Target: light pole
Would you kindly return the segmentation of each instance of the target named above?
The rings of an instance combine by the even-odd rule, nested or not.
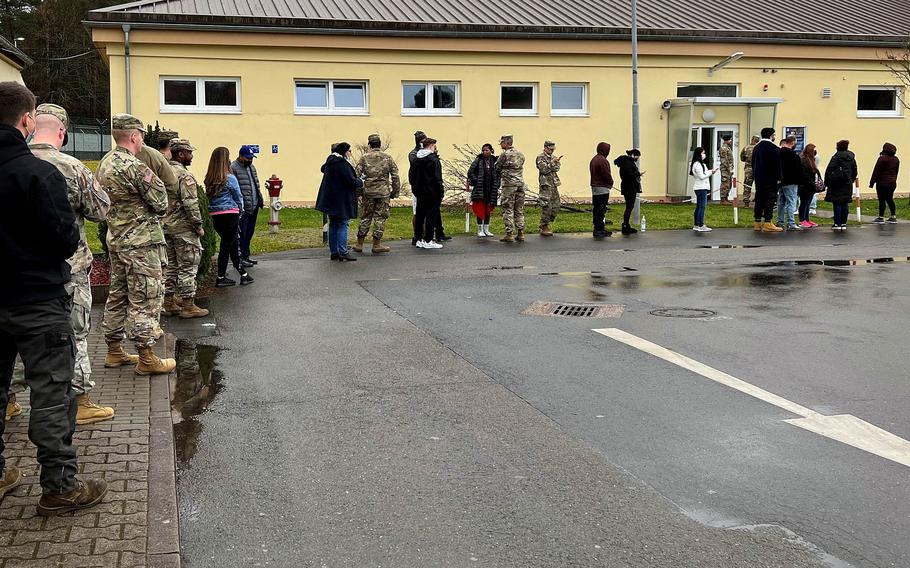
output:
[[[23,37],[17,37],[15,38],[14,39],[14,47],[18,49],[18,42],[21,41],[25,41],[25,38]]]
[[[637,8],[637,0],[631,0],[631,31],[632,53],[632,146],[636,149],[640,149],[640,132],[639,109],[638,82],[638,31]]]

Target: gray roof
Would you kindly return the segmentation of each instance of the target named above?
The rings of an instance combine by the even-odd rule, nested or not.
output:
[[[31,59],[20,50],[11,42],[4,37],[0,35],[0,53],[15,63],[21,68],[25,67],[32,64],[33,60]]]
[[[143,0],[89,12],[87,25],[94,26],[133,23],[137,25],[211,27],[235,27],[252,30],[270,28],[305,30],[311,33],[356,33],[431,36],[527,37],[531,36],[600,38],[629,36],[630,18],[628,0],[498,0],[490,3],[477,0],[350,0],[344,3],[331,0]],[[901,44],[910,36],[910,0],[640,0],[638,9],[641,38],[711,41],[783,42],[857,44]]]

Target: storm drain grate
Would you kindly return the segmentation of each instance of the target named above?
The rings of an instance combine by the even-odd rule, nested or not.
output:
[[[705,318],[715,316],[716,312],[711,310],[703,309],[679,308],[665,308],[651,311],[650,314],[655,316],[675,318]]]
[[[603,318],[618,318],[622,316],[624,309],[624,305],[620,304],[586,303],[572,303],[540,301],[536,301],[521,313],[525,315],[564,317]]]

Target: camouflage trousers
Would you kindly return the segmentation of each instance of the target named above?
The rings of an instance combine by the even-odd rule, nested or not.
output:
[[[202,247],[199,238],[195,236],[167,236],[166,237],[167,245],[167,255],[166,266],[164,270],[165,278],[165,295],[175,294],[182,298],[194,298],[196,293],[196,278],[201,258]]]
[[[357,232],[357,238],[364,238],[369,234],[371,226],[374,226],[373,233],[373,238],[378,239],[382,239],[384,232],[384,226],[390,214],[390,197],[384,197],[374,198],[365,196],[362,198],[361,217]]]
[[[161,259],[166,254],[163,246],[154,245],[121,251],[110,251],[111,275],[110,291],[105,308],[102,328],[107,342],[121,341],[127,338],[135,342],[138,347],[152,346],[156,342],[155,332],[159,323],[159,318],[164,296],[164,287],[162,279],[162,263],[168,261]]]
[[[557,217],[560,207],[560,194],[557,187],[547,186],[541,186],[539,194],[539,202],[541,209],[541,215],[540,224],[546,224],[552,223]]]
[[[90,329],[90,316],[92,301],[92,295],[89,280],[89,270],[82,273],[72,272],[72,281],[64,287],[74,302],[71,311],[71,322],[73,329],[76,346],[76,352],[75,365],[72,386],[77,395],[85,394],[91,391],[95,384],[91,379],[91,368],[87,340]],[[17,358],[9,392],[15,394],[23,392],[26,388],[24,369],[21,359]]]
[[[745,171],[745,178],[743,181],[743,189],[741,197],[741,200],[746,203],[750,202],[754,182],[753,175],[751,171]]]
[[[724,201],[728,200],[730,192],[732,185],[732,175],[726,174],[721,174],[721,182],[719,190],[720,198],[723,202]]]
[[[516,230],[524,231],[525,226],[524,209],[524,204],[526,193],[526,185],[518,186],[503,186],[501,190],[501,203],[503,219],[505,227],[506,233],[511,234]]]

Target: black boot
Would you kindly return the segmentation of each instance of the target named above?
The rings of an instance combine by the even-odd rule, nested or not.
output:
[[[624,223],[622,226],[621,230],[622,234],[627,235],[634,234],[638,232],[638,231],[629,225]]]

